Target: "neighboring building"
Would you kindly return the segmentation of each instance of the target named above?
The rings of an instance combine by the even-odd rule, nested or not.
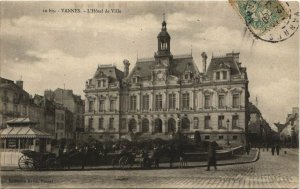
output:
[[[55,113],[55,139],[59,140],[63,138],[66,139],[72,139],[73,137],[73,126],[72,128],[73,122],[73,115],[71,111],[70,111],[65,107],[61,104],[56,103],[55,106],[56,106]]]
[[[265,144],[271,144],[273,140],[273,138],[275,131],[272,130],[269,124],[263,117],[259,109],[254,105],[250,102],[249,101],[248,107],[248,111],[250,119],[249,119],[247,136],[248,142],[249,142],[254,145],[258,145],[261,146]]]
[[[5,129],[5,122],[12,119],[20,117],[24,117],[28,116],[28,112],[30,101],[30,96],[23,88],[23,81],[20,80],[15,83],[11,80],[3,78],[0,77],[0,93],[1,97],[0,106],[0,126]]]
[[[278,131],[280,136],[281,141],[282,141],[287,145],[298,146],[299,134],[299,108],[297,107],[293,107],[292,109],[292,113],[287,115],[286,121],[283,125],[279,123],[275,125],[278,127]]]
[[[215,140],[219,143],[223,143],[229,140],[234,143],[244,143],[245,131],[247,128],[248,118],[246,113],[248,104],[249,93],[248,90],[248,80],[246,70],[239,61],[239,53],[229,53],[222,57],[212,57],[211,62],[206,70],[206,65],[207,57],[206,53],[202,53],[203,63],[203,72],[199,71],[192,55],[184,55],[176,56],[171,54],[171,49],[170,36],[167,31],[166,22],[163,21],[161,31],[157,37],[158,43],[158,49],[153,58],[138,59],[133,69],[129,73],[129,66],[130,64],[128,60],[123,61],[125,68],[123,72],[112,65],[105,65],[99,66],[93,78],[88,80],[84,91],[86,95],[85,108],[85,127],[90,136],[100,139],[117,139],[130,132],[139,132],[146,136],[151,134],[159,136],[163,134],[172,133],[179,131],[188,136],[193,137],[195,131],[199,131],[202,140]]]
[[[71,112],[72,112],[73,116],[72,130],[74,134],[73,138],[74,136],[75,138],[75,132],[80,129],[84,127],[83,125],[84,103],[80,96],[73,94],[72,90],[61,89],[59,88],[53,91],[49,90],[45,90],[44,94],[47,100],[53,101],[56,103],[62,104],[65,107]]]

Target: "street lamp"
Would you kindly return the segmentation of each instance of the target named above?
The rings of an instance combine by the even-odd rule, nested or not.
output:
[[[227,124],[227,144],[229,147],[229,124],[230,120],[228,118],[226,122]]]

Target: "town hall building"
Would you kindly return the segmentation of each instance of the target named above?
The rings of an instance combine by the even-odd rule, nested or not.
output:
[[[163,20],[161,30],[157,37],[157,51],[152,58],[138,59],[133,69],[129,71],[130,63],[127,59],[123,61],[124,67],[123,72],[112,65],[99,65],[93,77],[86,82],[85,95],[85,130],[91,136],[100,140],[116,140],[129,133],[138,133],[141,137],[171,135],[177,132],[192,138],[196,130],[200,132],[201,140],[214,140],[220,143],[234,142],[239,143],[244,143],[248,120],[247,109],[249,98],[247,73],[246,68],[241,66],[239,59],[239,53],[228,53],[221,57],[212,57],[208,66],[206,52],[201,53],[202,58],[203,70],[199,71],[193,58],[192,54],[176,56],[171,54],[171,37],[167,30],[167,23]]]

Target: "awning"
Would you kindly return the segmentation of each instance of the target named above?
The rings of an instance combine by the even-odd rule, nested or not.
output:
[[[52,138],[52,136],[51,135],[47,133],[34,128],[28,127],[9,127],[1,131],[0,138]]]

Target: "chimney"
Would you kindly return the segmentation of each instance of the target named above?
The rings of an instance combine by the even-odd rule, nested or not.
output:
[[[23,89],[23,81],[21,80],[17,80],[16,83],[16,85]]]
[[[207,55],[205,52],[204,52],[201,53],[202,58],[203,68],[203,73],[207,72],[206,71],[206,67]]]
[[[124,67],[124,77],[126,78],[128,76],[129,72],[129,68],[130,64],[128,60],[124,59],[123,61]]]

